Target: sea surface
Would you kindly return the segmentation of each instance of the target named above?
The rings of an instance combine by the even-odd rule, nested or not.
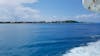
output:
[[[98,23],[99,24],[93,23],[64,23],[62,24],[0,24],[0,56],[62,56],[67,52],[68,52],[72,49],[76,47],[85,46],[87,46],[87,43],[95,42],[100,40],[100,24]]]

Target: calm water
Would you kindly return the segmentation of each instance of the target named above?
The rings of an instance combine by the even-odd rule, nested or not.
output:
[[[0,56],[62,56],[62,54],[63,54],[67,51],[68,51],[72,48],[86,45],[87,43],[92,42],[99,40],[100,30],[100,24],[0,24]]]

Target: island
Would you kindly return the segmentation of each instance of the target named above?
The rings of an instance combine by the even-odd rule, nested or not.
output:
[[[67,20],[63,21],[49,21],[51,22],[44,21],[40,21],[36,22],[32,21],[34,22],[26,21],[4,21],[0,22],[0,24],[8,23],[12,24],[17,23],[80,23],[80,22],[73,20]]]

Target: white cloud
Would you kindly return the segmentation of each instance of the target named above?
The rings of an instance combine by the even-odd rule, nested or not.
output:
[[[89,42],[88,46],[77,47],[72,49],[73,50],[70,50],[69,54],[68,52],[62,56],[100,56],[100,41],[96,41],[98,42],[90,43]]]
[[[100,15],[98,14],[79,14],[81,15],[71,16],[43,16],[39,17],[42,19],[40,20],[51,21],[59,21],[70,20],[74,20],[84,22],[96,22],[100,23]]]
[[[87,18],[96,17],[98,15],[96,14],[83,14],[81,15],[75,16],[75,18]]]
[[[41,20],[50,21],[59,21],[70,20],[74,20],[84,22],[100,22],[100,15],[98,14],[79,14],[81,15],[71,16],[40,16]]]
[[[38,18],[39,16],[39,11],[35,9],[31,9],[33,8],[23,6],[23,3],[34,3],[38,1],[39,0],[0,0],[0,20],[3,21],[11,20],[9,21],[13,20],[11,21],[20,20],[33,20],[34,18]]]
[[[0,5],[11,5],[9,6],[14,5],[21,5],[23,3],[33,3],[38,1],[36,0],[0,0]]]
[[[100,22],[100,14],[94,14],[96,13],[92,14],[83,14],[70,17],[68,17],[72,20],[80,21],[85,22]]]

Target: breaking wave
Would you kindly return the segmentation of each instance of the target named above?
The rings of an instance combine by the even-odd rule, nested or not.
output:
[[[89,43],[88,42],[87,46],[83,46],[74,48],[72,49],[68,52],[67,52],[61,56],[100,56],[100,40],[95,42]]]

